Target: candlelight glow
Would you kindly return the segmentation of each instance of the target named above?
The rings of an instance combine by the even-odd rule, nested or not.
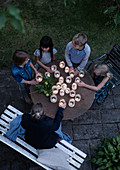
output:
[[[63,76],[59,77],[59,82],[63,83],[64,82],[64,78],[62,77]]]
[[[70,97],[75,97],[76,93],[76,91],[72,90],[70,92]]]
[[[80,78],[78,77],[75,78],[75,83],[79,83],[80,82]]]
[[[61,68],[64,68],[65,66],[65,62],[63,61],[62,60],[59,64],[60,69]]]
[[[67,65],[65,68],[65,73],[68,73],[69,71],[69,67]]]
[[[50,73],[49,72],[45,72],[45,77],[48,78],[50,77]]]
[[[41,82],[43,79],[43,77],[39,75],[39,76],[36,77],[36,81],[39,82]]]
[[[58,88],[55,84],[53,87],[52,85],[52,90],[53,94],[58,94]]]
[[[71,83],[72,81],[71,77],[69,76],[67,76],[66,79],[66,83]]]
[[[63,90],[66,90],[67,86],[67,84],[63,83],[61,86]]]
[[[77,89],[77,84],[76,83],[72,83],[72,89],[75,90]]]
[[[57,82],[56,86],[57,86],[58,89],[61,89],[61,82]]]
[[[72,79],[74,76],[74,71],[72,69],[69,74]]]
[[[56,73],[57,67],[56,65],[52,65],[51,68],[51,69],[54,73],[55,71]]]
[[[55,95],[51,95],[50,100],[52,103],[56,103],[57,101],[57,96]]]
[[[79,77],[84,77],[85,74],[83,70],[82,69],[79,73]]]
[[[59,78],[60,76],[60,72],[57,70],[58,71],[54,72],[54,76],[55,78]]]
[[[70,88],[66,88],[65,93],[68,94],[70,93]]]
[[[81,95],[80,94],[76,94],[75,99],[76,102],[79,102],[81,99]]]
[[[60,91],[60,96],[64,96],[65,94],[64,90],[62,88]]]
[[[69,107],[74,107],[75,105],[75,99],[71,98],[68,103]]]

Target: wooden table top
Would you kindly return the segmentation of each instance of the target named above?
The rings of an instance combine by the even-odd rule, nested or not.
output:
[[[64,115],[63,121],[64,120],[73,120],[86,112],[91,106],[94,100],[95,94],[95,92],[91,90],[82,87],[78,87],[76,91],[76,94],[80,94],[81,96],[81,100],[80,102],[76,102],[74,107],[72,108],[71,108],[67,105],[66,109],[63,111]],[[60,99],[64,98],[68,104],[68,102],[70,98],[71,97],[67,94],[64,95],[66,96],[59,96],[61,95],[57,94],[57,99],[58,97],[57,103],[51,103],[49,97],[47,97],[42,93],[37,92],[34,85],[31,85],[30,89],[31,97],[33,101],[34,104],[38,103],[42,103],[46,114],[48,116],[54,118],[58,108],[58,104]],[[94,85],[94,83],[89,73],[87,72],[85,72],[85,75],[81,80],[90,85]],[[57,65],[58,69],[60,72],[61,76],[65,77],[68,76],[68,73],[66,73],[65,74],[64,69],[59,68],[59,61],[55,61],[51,63],[50,62],[49,66],[54,65],[54,64]],[[42,73],[45,73],[45,70],[42,68],[41,67],[39,71]],[[52,79],[54,79],[53,81],[57,82],[59,80],[55,78]],[[73,83],[75,78],[74,77],[72,81]],[[72,83],[70,85],[67,86],[71,86]]]

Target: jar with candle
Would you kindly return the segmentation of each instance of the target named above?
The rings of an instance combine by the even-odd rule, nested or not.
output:
[[[76,99],[73,98],[69,99],[68,106],[70,107],[74,107],[75,105],[75,100]]]
[[[59,77],[59,82],[63,83],[64,81],[64,77],[60,76],[62,77]]]
[[[77,84],[76,83],[72,83],[72,89],[75,90],[77,89]]]
[[[75,78],[75,83],[79,83],[80,82],[80,78],[78,77]]]
[[[58,94],[58,88],[55,84],[53,87],[52,85],[52,93],[54,94]]]
[[[61,86],[63,90],[66,90],[67,86],[67,84],[63,83]]]
[[[80,102],[81,98],[81,95],[80,94],[76,94],[75,96],[75,100],[76,102]]]
[[[56,65],[52,65],[51,68],[51,69],[54,73],[55,71],[56,73],[57,67]]]
[[[50,100],[52,103],[56,103],[57,101],[57,96],[53,94],[52,96],[51,94]]]
[[[45,76],[46,78],[50,78],[50,73],[49,72],[45,72]]]
[[[75,90],[71,90],[69,95],[71,96],[69,97],[75,97],[76,93],[76,91]]]
[[[64,68],[65,66],[65,62],[63,61],[62,60],[59,64],[60,69],[61,68]]]
[[[60,88],[61,90],[61,82],[57,82],[56,85],[59,91]]]
[[[65,68],[65,73],[69,73],[69,67],[67,65]]]
[[[67,76],[66,79],[66,83],[68,83],[68,84],[72,82],[72,78],[69,76]]]
[[[68,94],[70,93],[70,88],[66,88],[65,93]]]
[[[62,107],[65,103],[65,99],[60,99],[59,103],[61,106]]]
[[[82,77],[80,78],[84,77],[85,74],[83,70],[82,69],[79,73],[79,77]]]
[[[62,89],[60,89],[60,94],[59,92],[60,96],[64,96],[65,95],[65,91]]]
[[[36,77],[36,81],[38,82],[42,82],[43,78],[41,74],[41,77],[40,75]]]
[[[55,78],[59,78],[60,76],[60,72],[57,70],[58,71],[54,72],[54,76]]]
[[[69,74],[72,79],[74,76],[74,70],[71,70]]]

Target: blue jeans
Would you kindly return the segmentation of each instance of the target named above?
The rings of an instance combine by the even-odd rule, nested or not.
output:
[[[30,89],[30,85],[23,83],[18,83],[19,85],[19,89],[22,94],[24,98],[27,97],[29,97]]]

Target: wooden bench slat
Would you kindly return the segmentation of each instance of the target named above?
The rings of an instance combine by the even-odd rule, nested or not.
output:
[[[4,112],[4,113],[13,119],[18,115],[14,113],[13,113],[10,111],[6,109]]]
[[[19,115],[22,115],[23,113],[17,109],[10,105],[9,104],[7,108]]]
[[[4,114],[2,114],[1,117],[3,119],[9,123],[13,120]]]
[[[28,152],[17,145],[16,144],[5,137],[1,135],[0,136],[0,141],[1,141],[12,148],[17,151],[31,160],[41,166],[47,170],[51,170],[51,168],[49,168],[46,166],[37,161],[35,156],[34,156]]]
[[[70,157],[68,160],[68,162],[75,166],[75,167],[80,168],[81,165]]]
[[[7,129],[2,127],[1,125],[0,127],[0,133],[1,131],[4,135],[7,131]]]
[[[22,146],[26,148],[32,152],[37,156],[38,156],[38,153],[36,149],[30,145],[28,144],[23,140],[18,137],[17,136],[16,142],[17,142],[22,145]]]
[[[1,125],[9,129],[9,124],[4,121],[5,120],[0,119],[0,125]]]
[[[78,156],[74,153],[68,149],[66,148],[62,145],[58,143],[57,142],[56,146],[63,151],[69,155],[76,160],[81,163],[83,163],[84,159],[82,159],[82,158]]]
[[[64,140],[61,140],[60,142],[71,149],[72,150],[74,151],[78,154],[84,158],[86,158],[87,155],[80,150],[75,147],[69,143]]]

